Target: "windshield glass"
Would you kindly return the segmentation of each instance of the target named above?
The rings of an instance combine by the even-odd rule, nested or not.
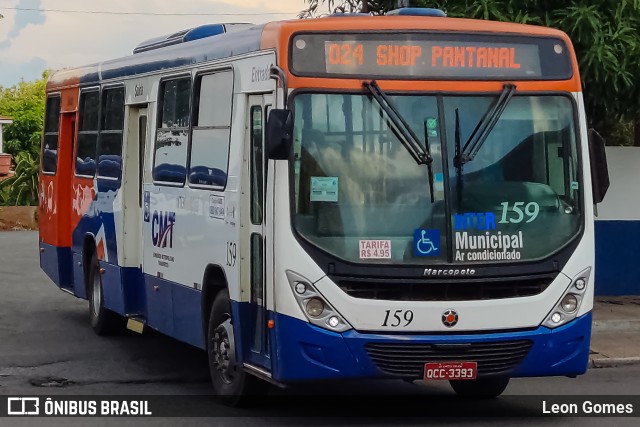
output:
[[[562,96],[513,96],[474,159],[458,167],[454,166],[457,131],[462,147],[495,100],[495,96],[477,96],[389,95],[395,107],[433,156],[434,202],[430,198],[428,167],[417,163],[393,132],[375,100],[361,94],[306,94],[298,94],[294,101],[295,131],[294,156],[295,195],[294,226],[298,233],[320,248],[340,258],[353,262],[411,264],[498,262],[536,259],[555,252],[579,231],[581,223],[575,130],[572,100]]]

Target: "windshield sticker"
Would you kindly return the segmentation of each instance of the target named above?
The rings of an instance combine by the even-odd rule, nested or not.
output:
[[[440,230],[434,229],[416,229],[414,232],[414,256],[420,257],[431,256],[440,256]]]
[[[578,190],[579,188],[579,183],[576,181],[572,181],[570,185],[571,185],[571,189],[574,190]]]
[[[220,219],[225,220],[225,200],[223,196],[210,195],[209,215],[212,218]]]
[[[443,173],[435,173],[434,178],[434,186],[436,191],[444,191],[444,182]]]
[[[360,259],[391,259],[391,240],[359,240],[359,253]]]
[[[338,202],[338,177],[311,177],[311,182],[310,201],[315,202]]]
[[[455,231],[455,247],[456,249],[455,260],[464,262],[473,261],[489,261],[512,260],[518,260],[522,257],[520,251],[524,248],[522,231],[512,234],[504,234],[501,232],[494,233],[487,231],[482,235],[471,235],[467,232]]]
[[[468,213],[454,214],[454,230],[492,230],[496,229],[495,214],[491,212],[485,212],[483,213]]]
[[[510,207],[510,202],[501,202],[502,210],[501,220],[498,222],[501,224],[509,223],[518,224],[526,219],[526,223],[531,223],[536,219],[540,211],[539,203],[533,202],[528,202],[525,207],[525,202],[514,202]]]
[[[427,132],[428,137],[437,137],[438,133],[437,129],[438,127],[438,123],[436,118],[430,117],[425,121]]]

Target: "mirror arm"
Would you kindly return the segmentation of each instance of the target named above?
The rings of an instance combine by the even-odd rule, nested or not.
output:
[[[288,93],[288,80],[286,74],[282,68],[276,65],[272,65],[270,71],[270,78],[277,81],[276,85],[283,89],[283,108],[287,109]]]

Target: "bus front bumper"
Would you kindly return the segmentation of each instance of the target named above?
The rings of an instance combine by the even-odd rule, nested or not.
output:
[[[301,320],[275,313],[276,355],[273,359],[273,379],[284,383],[291,382],[332,379],[401,377],[418,379],[422,374],[424,362],[440,358],[451,360],[452,354],[456,361],[478,361],[478,376],[505,375],[511,377],[558,376],[576,376],[586,372],[588,363],[592,317],[589,313],[553,330],[543,326],[531,330],[453,335],[418,335],[362,333],[352,330],[341,334],[322,329]],[[429,360],[422,361],[421,355],[430,352]],[[484,355],[467,357],[469,354]]]

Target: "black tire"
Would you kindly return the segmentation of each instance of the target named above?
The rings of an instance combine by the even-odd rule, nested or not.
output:
[[[509,381],[509,377],[495,377],[491,378],[484,378],[473,380],[453,380],[449,383],[458,396],[472,398],[488,399],[497,397],[503,393],[508,385]]]
[[[109,310],[104,307],[104,300],[100,269],[95,252],[90,261],[87,287],[89,304],[89,314],[91,326],[96,334],[102,336],[115,335],[121,333],[125,330],[126,323],[126,319],[116,313]]]
[[[243,368],[235,362],[235,345],[231,320],[231,308],[227,289],[222,289],[215,297],[210,313],[207,331],[207,350],[210,373],[214,390],[220,401],[229,406],[247,406],[257,401],[256,397],[263,396],[269,391],[269,383],[245,372]]]

